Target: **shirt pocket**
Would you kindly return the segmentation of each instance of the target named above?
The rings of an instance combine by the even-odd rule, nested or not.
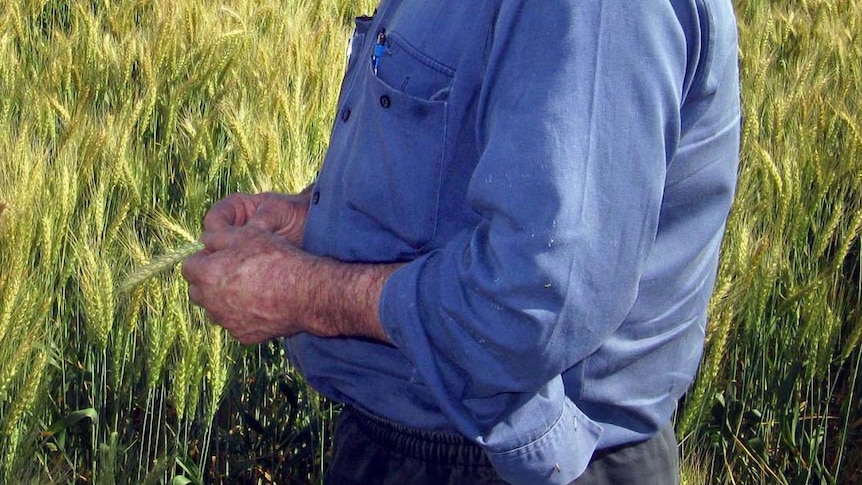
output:
[[[447,124],[447,97],[455,73],[402,41],[397,35],[387,35],[388,49],[375,74],[369,58],[366,64],[361,90],[352,109],[355,119],[354,134],[342,177],[344,195],[349,208],[372,223],[377,228],[379,240],[368,243],[390,248],[393,257],[406,257],[421,251],[433,238],[436,232]]]
[[[385,52],[380,61],[376,76],[380,81],[397,90],[420,99],[435,101],[447,100],[455,70],[434,59],[414,46],[397,32],[386,33]]]

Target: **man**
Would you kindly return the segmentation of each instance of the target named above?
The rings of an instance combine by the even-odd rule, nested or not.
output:
[[[204,249],[184,264],[190,297],[244,344],[283,336],[290,360],[318,391],[347,405],[338,425],[328,483],[400,484],[489,483],[541,484],[678,483],[678,457],[670,421],[678,400],[692,381],[702,351],[707,307],[715,276],[720,241],[734,191],[740,124],[736,32],[731,0],[486,0],[383,0],[373,17],[359,17],[327,155],[316,183],[301,195],[234,195],[215,205],[205,218]]]

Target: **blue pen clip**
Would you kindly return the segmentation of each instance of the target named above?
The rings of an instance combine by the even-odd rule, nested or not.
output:
[[[371,59],[374,74],[377,74],[380,62],[382,57],[385,52],[386,48],[386,39],[385,30],[381,29],[377,36],[376,44],[375,44]]]

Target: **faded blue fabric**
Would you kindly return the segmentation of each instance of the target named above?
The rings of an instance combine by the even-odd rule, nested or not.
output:
[[[501,478],[516,484],[567,484],[583,472],[595,449],[645,440],[669,422],[680,397],[691,384],[702,352],[708,303],[716,275],[719,247],[736,182],[740,121],[736,28],[730,0],[575,1],[477,0],[383,0],[373,18],[359,18],[326,157],[315,187],[303,242],[308,251],[352,262],[408,262],[385,285],[379,316],[395,347],[358,339],[322,339],[303,334],[284,341],[290,359],[313,386],[325,395],[409,427],[456,431],[483,447]],[[372,63],[376,43],[386,47]]]

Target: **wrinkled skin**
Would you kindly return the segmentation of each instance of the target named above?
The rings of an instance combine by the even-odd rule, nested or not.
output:
[[[189,285],[189,297],[192,302],[204,308],[210,319],[223,327],[243,344],[258,344],[274,338],[294,335],[300,332],[308,332],[322,337],[359,336],[389,342],[378,317],[380,292],[388,276],[397,269],[397,265],[373,265],[351,264],[310,254],[300,249],[309,200],[307,193],[296,195],[265,193],[256,195],[234,194],[215,204],[204,217],[204,230],[201,239],[205,247],[184,261],[182,272]]]

